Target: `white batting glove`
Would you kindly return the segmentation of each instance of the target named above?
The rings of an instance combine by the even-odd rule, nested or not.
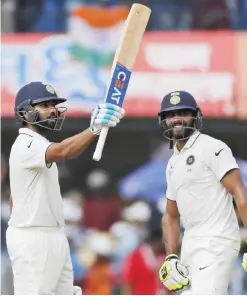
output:
[[[173,292],[181,290],[186,287],[190,285],[190,282],[188,278],[189,273],[188,269],[179,262],[178,257],[178,256],[174,254],[169,254],[171,255],[167,256],[165,261],[161,267],[159,271],[159,276],[160,280],[168,290],[173,291]]]
[[[247,271],[247,254],[246,252],[243,256],[242,268],[243,268],[246,273]],[[247,244],[247,239],[246,242]]]
[[[99,135],[101,130],[103,126],[108,127],[115,127],[120,121],[123,117],[125,113],[125,110],[116,105],[108,103],[101,103],[103,104],[98,104],[93,110],[91,116],[90,129],[93,134],[98,135]]]

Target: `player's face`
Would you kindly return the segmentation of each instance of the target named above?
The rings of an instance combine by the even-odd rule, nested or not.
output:
[[[189,110],[183,109],[185,110],[178,110],[167,112],[166,117],[166,123],[167,127],[172,129],[173,137],[176,139],[182,139],[185,137],[186,129],[187,131],[186,127],[192,127],[193,125],[193,120],[194,120],[192,112]]]
[[[57,115],[56,102],[54,101],[48,101],[50,102],[45,102],[35,105],[34,109],[38,111],[39,113],[39,120],[45,122],[46,122],[46,126],[53,129],[56,124],[57,119]]]

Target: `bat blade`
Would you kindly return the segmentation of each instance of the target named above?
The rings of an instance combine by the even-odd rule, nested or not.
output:
[[[143,36],[151,13],[151,9],[139,3],[132,4],[132,6],[123,28],[119,44],[116,51],[113,62],[111,70],[111,77],[109,85],[106,93],[105,100],[106,103],[111,103],[120,107],[122,107],[123,103],[127,90],[131,75],[131,71],[134,67],[136,58],[138,54]],[[102,153],[109,128],[103,127],[100,134],[95,151],[93,157],[94,160],[98,161],[101,159]]]

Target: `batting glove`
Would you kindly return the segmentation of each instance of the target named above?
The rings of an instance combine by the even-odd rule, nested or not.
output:
[[[108,103],[104,103],[97,105],[92,112],[91,116],[90,129],[93,134],[98,135],[99,135],[101,130],[103,126],[108,127],[115,127],[120,121],[123,117],[125,113],[125,110],[116,105]]]
[[[161,267],[159,271],[159,276],[160,280],[168,290],[173,291],[177,291],[181,290],[186,287],[189,286],[190,282],[188,278],[187,278],[189,274],[188,269],[179,262],[178,257],[178,256],[174,254],[170,254],[172,255],[167,256],[165,261]]]
[[[242,266],[245,272],[247,272],[247,254],[246,252],[243,256],[243,259]],[[247,239],[246,242],[247,244]]]

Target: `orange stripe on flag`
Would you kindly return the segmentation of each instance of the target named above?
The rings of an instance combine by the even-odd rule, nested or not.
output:
[[[126,6],[108,8],[94,7],[90,7],[85,6],[76,9],[71,12],[71,16],[77,17],[85,21],[91,26],[95,27],[96,28],[106,28],[111,27],[115,25],[119,22],[121,21],[125,21],[127,17],[129,12],[129,8]]]

